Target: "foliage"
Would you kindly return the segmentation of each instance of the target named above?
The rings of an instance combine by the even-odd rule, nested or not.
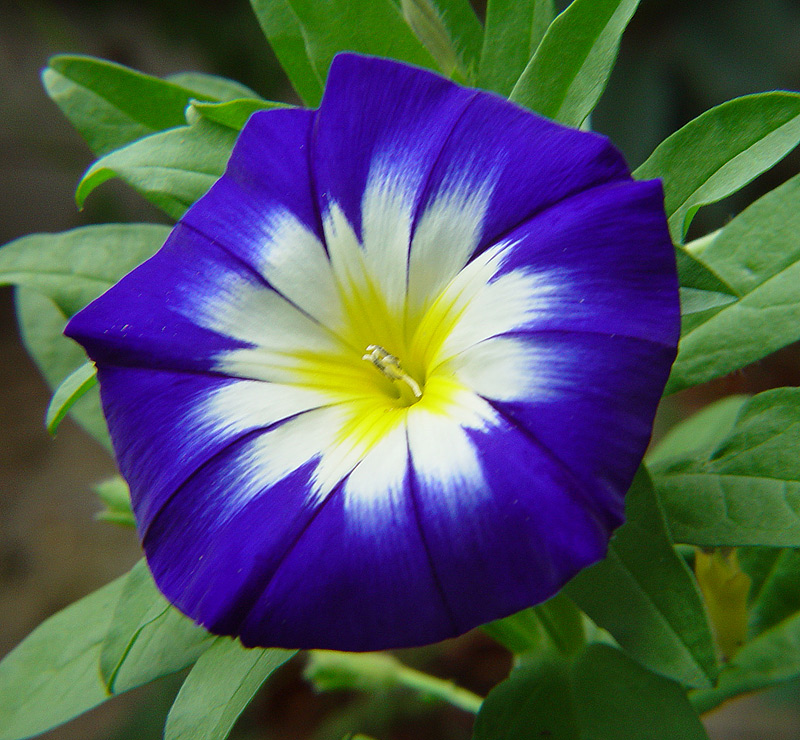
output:
[[[474,740],[549,738],[556,740],[706,738],[697,715],[734,696],[800,676],[800,512],[800,390],[784,388],[722,401],[681,422],[651,451],[627,498],[627,523],[615,534],[606,560],[581,573],[553,600],[485,627],[486,632],[517,656],[514,671],[482,702],[475,725]],[[687,231],[698,209],[729,196],[778,162],[800,142],[800,94],[769,92],[731,100],[703,114],[667,138],[634,174],[640,179],[661,178],[681,282],[683,334],[667,392],[698,385],[743,367],[800,338],[800,175],[758,200],[716,232],[685,244]],[[575,0],[558,16],[550,0],[488,0],[485,28],[465,0],[250,0],[259,23],[303,103],[318,104],[331,59],[343,49],[388,56],[440,71],[463,83],[484,87],[570,126],[584,126],[607,82],[624,29],[639,4],[634,0]],[[49,618],[0,663],[0,740],[15,740],[41,733],[114,696],[168,673],[191,667],[166,722],[166,738],[224,738],[259,687],[293,654],[283,650],[248,650],[230,639],[213,637],[168,606],[142,561],[126,575]],[[53,57],[42,75],[46,90],[98,157],[77,185],[78,205],[109,178],[120,178],[176,220],[222,173],[238,131],[253,111],[279,106],[232,81],[187,73],[164,80],[90,57]],[[169,228],[144,224],[118,224],[24,237],[0,249],[0,284],[16,284],[21,336],[54,392],[46,424],[53,433],[68,412],[107,447],[109,442],[95,387],[95,373],[79,348],[61,335],[65,320],[157,250]],[[332,660],[313,655],[309,674],[319,690],[345,687],[378,692],[398,685],[473,711],[481,701],[463,690],[404,667],[393,658]],[[698,556],[696,577],[676,544],[697,546],[718,557],[749,590],[736,589],[729,608],[712,563]],[[124,481],[112,478],[97,489],[108,508],[100,518],[129,525],[133,522]],[[726,609],[742,611],[746,641],[740,648],[725,637]]]

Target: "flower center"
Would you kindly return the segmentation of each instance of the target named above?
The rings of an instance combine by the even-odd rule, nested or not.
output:
[[[408,405],[414,404],[422,398],[422,390],[416,380],[403,369],[398,358],[379,345],[367,345],[366,352],[361,358],[370,362],[386,377],[398,386],[401,398]]]

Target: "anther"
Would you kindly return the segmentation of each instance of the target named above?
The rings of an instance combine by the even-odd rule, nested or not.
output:
[[[406,384],[410,388],[416,400],[422,398],[422,392],[418,383],[407,373],[403,369],[398,358],[390,353],[382,347],[378,345],[369,345],[366,349],[366,354],[362,355],[362,359],[370,362],[387,377],[393,381],[400,381]]]

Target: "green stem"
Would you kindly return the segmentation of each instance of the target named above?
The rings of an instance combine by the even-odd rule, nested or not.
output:
[[[480,696],[451,682],[408,667],[392,656],[384,653],[373,653],[359,654],[317,650],[309,652],[309,661],[304,675],[321,690],[350,689],[373,691],[401,686],[426,696],[438,699],[470,713],[477,714],[483,700]]]
[[[418,692],[435,697],[467,712],[477,714],[481,706],[483,699],[472,692],[451,682],[408,667],[403,665],[397,675],[398,683]]]

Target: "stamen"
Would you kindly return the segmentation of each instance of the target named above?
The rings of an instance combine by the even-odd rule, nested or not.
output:
[[[408,386],[417,400],[422,397],[422,392],[420,386],[409,374],[405,372],[401,366],[398,358],[390,353],[382,347],[378,345],[369,345],[366,349],[367,353],[362,356],[362,359],[370,362],[387,377],[393,381],[402,381]]]

